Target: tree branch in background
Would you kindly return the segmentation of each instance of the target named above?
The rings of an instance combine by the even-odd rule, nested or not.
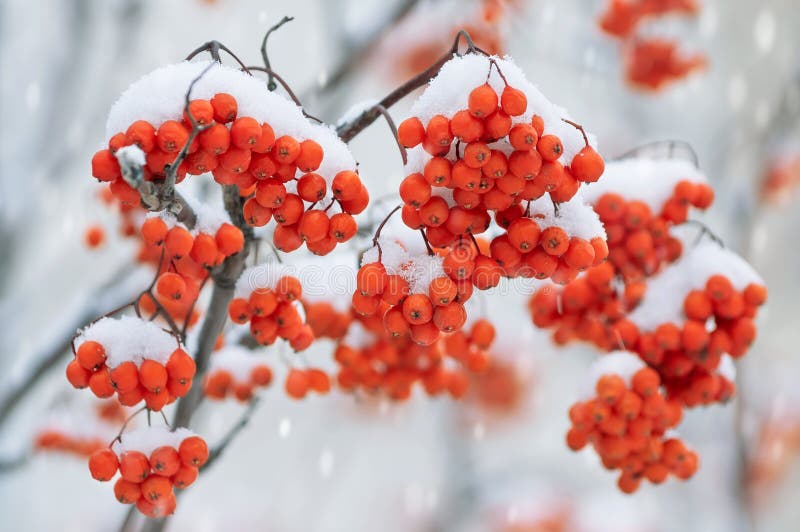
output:
[[[364,39],[354,48],[324,80],[312,89],[315,94],[334,90],[363,63],[383,37],[388,29],[394,26],[409,13],[418,4],[420,0],[402,0],[394,11]]]
[[[109,281],[99,287],[80,303],[74,311],[64,317],[61,324],[52,328],[57,331],[52,339],[42,345],[29,357],[27,366],[17,375],[12,374],[0,387],[3,392],[0,396],[0,427],[4,423],[15,408],[26,396],[40,379],[70,351],[70,345],[76,331],[98,316],[102,315],[126,302],[130,301],[139,288],[133,287],[138,283],[137,275],[128,267],[123,267],[110,277]]]

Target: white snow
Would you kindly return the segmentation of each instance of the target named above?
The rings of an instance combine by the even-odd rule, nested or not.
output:
[[[177,339],[154,323],[130,316],[123,316],[119,318],[105,317],[83,329],[75,341],[76,350],[84,341],[95,341],[103,345],[107,356],[106,365],[112,369],[126,361],[133,361],[138,367],[146,358],[165,364],[173,352],[180,346]]]
[[[414,294],[423,293],[427,295],[431,281],[437,278],[446,276],[443,267],[443,258],[437,255],[428,255],[426,251],[421,253],[410,253],[401,243],[391,237],[382,234],[379,240],[381,251],[381,261],[388,274],[399,275],[408,282],[410,293]],[[362,258],[362,265],[378,261],[379,252],[378,247],[374,246],[365,252]],[[410,237],[422,238],[415,233],[410,233]]]
[[[286,264],[275,262],[267,262],[247,268],[243,271],[236,284],[235,297],[240,297],[247,298],[250,294],[258,289],[268,289],[274,291],[279,280],[285,276],[292,276],[297,277],[297,267],[293,264]]]
[[[545,195],[531,203],[531,217],[535,220],[542,230],[554,226],[560,227],[571,237],[576,237],[588,240],[597,237],[606,238],[606,233],[603,225],[595,211],[585,200],[580,190],[573,198],[566,202],[559,204],[559,211],[556,217],[554,206],[549,196]]]
[[[642,157],[606,162],[605,170],[601,179],[595,183],[591,183],[581,188],[581,192],[588,203],[595,204],[604,193],[613,192],[629,200],[636,200],[645,202],[653,212],[660,212],[668,199],[672,196],[677,183],[684,180],[694,183],[708,183],[706,176],[690,162],[682,159],[655,159]]]
[[[732,383],[736,382],[737,369],[731,356],[724,353],[717,368],[717,372],[723,377]]]
[[[129,165],[144,166],[146,162],[146,155],[138,145],[132,144],[132,145],[121,147],[116,151],[115,156],[122,167]]]
[[[708,278],[715,274],[725,275],[731,282],[737,291],[741,291],[750,283],[764,284],[763,280],[745,260],[735,253],[709,240],[705,240],[695,245],[689,242],[684,245],[684,256],[648,281],[648,287],[642,302],[628,317],[642,331],[652,331],[660,324],[669,322],[681,325],[685,319],[683,311],[684,300],[689,291],[704,288]]]
[[[214,202],[210,201],[200,201],[194,196],[182,190],[181,193],[188,204],[196,214],[196,222],[194,227],[191,231],[195,236],[199,233],[205,233],[214,236],[221,225],[226,223],[231,224],[231,220],[221,201]]]
[[[236,345],[227,345],[213,354],[210,360],[210,374],[219,370],[224,370],[230,373],[234,380],[239,383],[249,383],[252,370],[257,366],[263,365],[267,365],[265,359],[254,354],[255,351]]]
[[[375,335],[364,327],[358,320],[354,320],[351,324],[346,335],[342,340],[341,343],[354,349],[363,349],[371,345],[375,342]]]
[[[300,141],[312,138],[321,145],[324,151],[324,158],[317,172],[330,183],[337,172],[344,170],[356,170],[356,163],[349,149],[329,126],[312,122],[302,114],[302,109],[278,93],[268,91],[264,80],[229,67],[206,61],[183,62],[162,67],[144,76],[130,86],[110,109],[106,126],[107,138],[124,131],[136,120],[146,120],[156,127],[168,120],[181,120],[185,102],[185,94],[191,82],[211,64],[210,68],[194,86],[191,93],[191,99],[209,99],[219,92],[229,93],[238,101],[238,116],[249,116],[271,125],[277,137],[288,134]],[[332,197],[329,186],[328,199]]]
[[[435,115],[440,114],[450,118],[457,112],[467,108],[469,93],[475,88],[485,83],[490,65],[490,58],[476,54],[467,54],[461,57],[455,56],[444,65],[412,107],[411,116],[417,116],[425,125]],[[567,166],[572,159],[585,145],[582,135],[577,129],[562,121],[562,118],[570,119],[569,114],[562,108],[549,101],[534,85],[529,82],[522,71],[509,57],[503,58],[492,56],[507,80],[510,86],[523,91],[527,97],[527,110],[522,116],[512,117],[512,123],[529,123],[534,115],[539,115],[544,120],[544,133],[556,135],[560,138],[564,148],[560,161]],[[500,97],[505,85],[493,66],[489,83]],[[593,135],[587,133],[590,144],[596,148],[596,142]]]
[[[177,450],[184,439],[197,435],[192,431],[185,428],[178,428],[173,431],[166,427],[162,426],[150,426],[123,433],[120,441],[115,442],[112,449],[119,455],[129,451],[138,451],[148,456],[156,449],[162,446],[171,446]]]
[[[595,385],[599,378],[605,375],[617,375],[624,379],[629,388],[631,385],[631,379],[635,373],[646,366],[644,362],[634,353],[626,351],[614,351],[597,358],[590,368],[584,387],[583,396],[588,399],[595,396]]]

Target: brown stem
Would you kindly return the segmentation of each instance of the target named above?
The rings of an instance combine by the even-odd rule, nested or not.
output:
[[[301,108],[304,116],[313,120],[319,123],[323,123],[323,121],[315,116],[306,112],[301,102],[289,85],[284,79],[273,70],[267,67],[249,66],[248,69],[253,71],[257,71],[267,73],[272,78],[278,81],[289,96],[297,106]]]
[[[467,49],[465,53],[479,53],[487,55],[484,51],[476,47],[466,31],[462,30],[457,34],[453,44],[447,52],[424,71],[394,90],[373,106],[365,110],[357,117],[350,122],[340,125],[337,129],[337,133],[342,140],[347,143],[374,122],[381,114],[380,108],[387,109],[415,90],[427,84],[431,78],[435,76],[444,64],[451,59],[454,54],[459,55],[459,49],[462,38],[467,44]]]
[[[583,126],[575,122],[568,119],[562,118],[562,121],[572,126],[580,131],[583,137],[586,146],[589,146],[589,143],[587,135]]]
[[[279,22],[271,27],[266,33],[263,38],[261,46],[261,55],[265,67],[269,72],[268,85],[267,83],[268,90],[273,91],[277,88],[275,81],[275,75],[271,70],[271,66],[267,52],[267,47],[268,39],[272,33],[290,21],[294,20],[294,17],[284,16]]]
[[[381,233],[384,227],[389,220],[397,211],[401,209],[402,205],[397,205],[382,221],[377,228],[375,232],[372,240],[372,244],[378,248],[378,262],[381,262],[382,256],[382,249],[380,245],[379,240]]]

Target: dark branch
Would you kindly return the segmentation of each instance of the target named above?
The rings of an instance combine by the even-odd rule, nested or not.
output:
[[[268,57],[267,48],[268,39],[273,32],[277,30],[285,24],[295,19],[294,17],[284,16],[281,20],[267,31],[263,38],[261,46],[261,54],[265,69],[267,70],[269,75],[267,84],[268,90],[273,91],[277,88],[277,84],[275,82],[276,75],[272,71],[270,62]]]

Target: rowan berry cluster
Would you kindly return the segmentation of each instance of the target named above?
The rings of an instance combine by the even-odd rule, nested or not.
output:
[[[754,321],[759,306],[765,303],[767,295],[766,288],[758,282],[749,283],[739,291],[725,274],[713,274],[707,278],[704,286],[688,291],[683,300],[681,321],[664,321],[653,327],[653,323],[648,323],[646,327],[630,327],[623,341],[628,345],[634,346],[641,358],[661,374],[669,396],[676,398],[689,407],[720,401],[725,401],[733,395],[733,383],[722,375],[715,373],[726,353],[737,359],[745,354],[756,337],[756,326]],[[638,321],[643,310],[639,309],[631,315],[631,323]]]
[[[174,489],[184,489],[196,480],[199,468],[205,464],[209,456],[209,450],[204,440],[186,429],[178,429],[173,432],[149,427],[121,435],[118,443],[93,453],[89,460],[89,469],[93,478],[103,482],[111,481],[119,472],[119,476],[114,485],[114,495],[121,504],[134,504],[143,515],[153,518],[168,516],[175,511],[177,503]]]
[[[699,7],[695,0],[610,0],[607,5],[598,22],[601,29],[610,35],[620,38],[632,37],[642,22],[649,17],[657,17],[675,13],[693,16],[699,14]]]
[[[464,304],[472,292],[471,281],[457,282],[446,271],[444,265],[445,259],[437,255],[429,255],[424,251],[418,254],[408,253],[399,243],[388,241],[378,244],[364,254],[356,279],[356,290],[353,294],[352,303],[355,313],[364,316],[376,316],[381,319],[388,334],[393,337],[409,337],[418,345],[429,346],[437,341],[442,333],[458,331],[466,323],[467,316]],[[470,287],[459,289],[460,285]]]
[[[690,478],[697,470],[699,457],[678,438],[667,435],[668,431],[679,423],[682,417],[682,407],[677,401],[665,399],[661,391],[661,382],[658,372],[641,364],[634,354],[621,351],[605,355],[599,363],[600,368],[591,399],[574,404],[568,412],[572,425],[566,437],[567,445],[576,452],[590,443],[608,470],[620,470],[617,487],[626,494],[635,492],[643,479],[659,485],[671,474],[682,480]]]
[[[339,340],[344,337],[347,332],[352,321],[352,316],[350,311],[340,311],[333,305],[326,301],[314,301],[316,302],[303,301],[303,307],[305,311],[307,324],[310,326],[315,338],[327,338],[333,340]]]
[[[237,295],[229,304],[228,313],[231,320],[238,324],[249,324],[252,337],[261,345],[271,345],[279,338],[286,340],[295,351],[302,351],[308,348],[314,340],[314,334],[310,326],[306,323],[301,310],[302,285],[298,279],[290,275],[274,275],[269,265],[252,267],[243,273],[237,286]]]
[[[468,372],[479,373],[486,371],[490,364],[490,358],[487,352],[494,338],[494,327],[485,320],[477,320],[471,327],[468,335],[463,331],[447,335],[429,345],[421,345],[406,335],[395,336],[388,333],[379,315],[366,316],[356,316],[347,335],[336,347],[334,358],[340,367],[337,376],[338,386],[347,391],[363,390],[372,393],[384,393],[393,400],[401,401],[409,398],[415,385],[419,383],[428,396],[436,396],[445,393],[458,400],[465,395],[469,387]]]
[[[517,87],[511,86],[505,73],[518,73],[511,62],[492,58],[468,58],[476,65],[469,67],[488,71],[485,82],[452,98],[452,87],[443,86],[451,76],[446,65],[421,98],[419,107],[426,110],[427,102],[447,98],[453,110],[447,114],[434,114],[425,122],[417,115],[405,120],[397,130],[400,144],[412,149],[409,173],[400,186],[400,195],[404,202],[402,217],[408,228],[423,229],[430,244],[437,247],[454,246],[490,229],[493,220],[501,232],[491,240],[490,255],[507,276],[549,277],[560,267],[560,277],[574,276],[578,271],[604,259],[607,252],[602,241],[602,227],[594,234],[578,234],[580,226],[570,227],[557,204],[578,213],[584,206],[578,197],[571,208],[567,207],[583,182],[596,182],[604,171],[604,161],[590,144],[588,137],[577,124],[551,117],[547,123],[538,112],[551,116],[553,110],[541,104],[541,97],[520,74]],[[466,58],[452,60],[452,70],[458,72]],[[529,106],[530,95],[538,106]],[[565,148],[563,135],[570,135]]]
[[[270,123],[257,120],[251,116],[241,116],[236,98],[228,93],[217,93],[210,100],[194,99],[186,107],[182,120],[168,120],[155,125],[143,120],[136,121],[125,130],[112,136],[106,149],[98,151],[92,159],[92,175],[101,181],[110,182],[112,192],[126,203],[139,204],[139,194],[123,179],[116,153],[125,146],[136,145],[145,153],[144,180],[162,181],[189,141],[193,130],[200,130],[187,147],[187,154],[175,170],[177,183],[189,175],[212,174],[218,184],[237,186],[242,197],[248,198],[244,205],[244,218],[249,225],[260,228],[274,218],[277,225],[273,237],[276,247],[287,252],[299,248],[304,242],[313,253],[326,255],[339,243],[349,240],[358,230],[353,216],[362,212],[368,204],[369,195],[355,170],[343,169],[331,175],[323,175],[324,145],[329,139],[302,138],[275,131]],[[237,240],[227,233],[222,244],[218,240],[203,238],[201,264],[213,266],[218,257],[211,245],[234,247]],[[342,212],[331,215],[327,212],[337,202]],[[332,199],[325,208],[313,208],[328,197]],[[329,164],[324,171],[331,174],[332,168]],[[283,105],[293,105],[284,99]]]
[[[714,200],[714,191],[707,183],[696,183],[686,180],[681,180],[675,185],[673,194],[665,200],[660,212],[655,212],[647,202],[639,200],[628,200],[620,194],[613,192],[602,193],[593,203],[594,208],[605,227],[609,252],[609,260],[621,276],[627,281],[641,280],[654,274],[663,266],[678,259],[682,253],[682,242],[668,231],[672,226],[681,224],[687,221],[690,207],[706,210]]]
[[[33,446],[36,451],[61,452],[87,457],[96,451],[105,447],[106,443],[101,438],[94,436],[90,436],[74,435],[56,428],[45,428],[37,433],[34,439]]]
[[[605,10],[598,21],[599,27],[609,35],[620,40],[623,45],[626,80],[634,86],[643,90],[656,91],[675,81],[685,78],[693,72],[706,68],[707,60],[704,54],[698,53],[690,55],[683,54],[679,49],[679,43],[673,39],[647,36],[640,34],[639,30],[645,20],[658,18],[675,13],[697,18],[700,9],[695,0],[610,0]]]
[[[268,386],[272,382],[273,374],[271,369],[261,357],[256,356],[249,350],[226,345],[212,355],[209,368],[204,379],[204,394],[211,399],[222,400],[230,396],[241,402],[246,402],[252,399],[255,389]]]
[[[158,411],[178,398],[184,396],[190,389],[195,372],[195,363],[170,334],[158,328],[155,324],[134,317],[124,317],[120,319],[104,318],[87,327],[76,340],[75,356],[66,369],[67,380],[77,389],[88,387],[98,398],[108,398],[116,395],[122,405],[133,406],[143,401],[150,410]]]

